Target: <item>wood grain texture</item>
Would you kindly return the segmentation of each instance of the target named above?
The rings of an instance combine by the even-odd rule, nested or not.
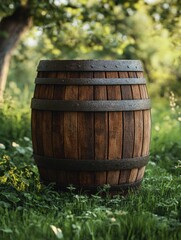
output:
[[[77,123],[77,112],[64,112],[64,153],[65,159],[78,159],[78,133],[77,128],[78,130]],[[65,94],[64,99],[67,100],[78,100],[78,86],[66,86],[65,89]],[[73,171],[69,172],[67,170],[66,174],[67,176],[67,180],[65,179],[64,183],[67,183],[64,185],[67,185],[79,183],[78,175],[77,173]],[[67,78],[74,78],[79,77],[79,73],[73,72],[69,73],[67,73]]]
[[[64,112],[64,148],[65,158],[78,159],[78,154],[77,135],[77,112]],[[65,91],[65,100],[78,100],[78,87],[76,86],[66,86]],[[75,73],[71,72],[73,73],[67,73],[67,78],[75,77],[79,77],[79,73]]]
[[[144,131],[143,131],[144,133],[143,137],[142,154],[144,156],[149,154],[150,137],[151,125],[150,110],[147,110],[143,111],[143,119]],[[141,167],[143,168],[140,168],[138,173],[137,180],[142,179],[144,175],[145,167]]]
[[[53,155],[52,144],[52,112],[50,111],[43,111],[43,119],[42,123],[43,127],[43,141],[44,155],[48,157],[50,157]],[[53,99],[53,95],[54,87],[53,85],[50,86],[44,85],[42,89],[41,96],[42,99]],[[56,77],[56,73],[52,72],[54,73],[47,73],[47,76],[50,77]]]
[[[137,179],[135,180],[139,180],[143,178],[145,170],[146,167],[144,166],[140,168],[137,175]]]
[[[50,157],[53,156],[53,152],[52,135],[52,112],[50,111],[44,111],[42,112],[43,116],[42,122],[43,136],[43,142],[44,156]],[[53,99],[54,86],[52,84],[51,86],[43,85],[41,94],[41,98],[44,99]],[[56,175],[54,171],[55,170],[47,169],[48,180],[51,182],[56,182]],[[56,72],[46,72],[48,73],[44,73],[44,77],[56,77]]]
[[[52,114],[52,131],[53,151],[54,157],[63,158],[64,158],[64,113],[62,112],[55,112],[55,110]],[[64,100],[65,90],[65,86],[60,86],[58,85],[54,87],[54,90],[53,99],[58,100]],[[59,72],[58,74],[57,72],[57,78],[66,78],[66,73]]]
[[[132,158],[133,154],[134,146],[134,117],[133,112],[129,111],[131,112],[123,112],[123,145],[122,158]],[[132,90],[130,85],[124,85],[126,86],[121,86],[122,99],[125,100],[129,100],[133,98],[132,95]],[[122,183],[129,182],[129,179],[131,171],[129,170],[125,170],[120,172],[119,182],[120,184]],[[129,77],[127,72],[119,72],[119,77],[127,78]]]
[[[78,115],[78,158],[81,159],[92,159],[94,162],[94,113],[88,112],[79,112]],[[85,100],[93,100],[93,86],[79,86],[78,99],[82,101]],[[87,186],[94,185],[94,173],[90,172],[80,172],[80,184],[84,186]],[[82,73],[84,72],[80,73],[80,78],[84,78],[88,77],[89,78],[93,77],[93,74],[88,72]]]
[[[36,136],[37,142],[36,140],[37,148],[37,154],[42,155],[44,154],[43,143],[43,131],[42,127],[43,115],[42,111],[34,110],[33,110],[36,115],[34,120],[37,121],[32,123],[34,126]],[[42,90],[42,85],[38,86],[36,85],[34,94],[34,98],[38,98],[37,99],[41,98],[41,93],[43,89]],[[42,77],[43,74],[40,71],[37,76],[40,77]]]
[[[64,159],[65,156],[64,151],[64,113],[62,112],[58,112],[54,111],[53,113],[52,111],[52,135],[53,153],[53,157],[59,159]],[[60,100],[64,100],[65,92],[65,86],[54,85],[54,90],[53,99]],[[59,170],[55,170],[56,177],[57,181],[57,185],[63,185],[68,184],[67,175],[68,174],[64,171]],[[66,72],[57,72],[56,78],[66,78]]]
[[[109,112],[108,115],[108,159],[110,160],[117,159],[121,159],[122,151],[122,113],[120,112]],[[121,95],[120,86],[107,86],[107,94],[108,100],[119,100],[121,99]],[[109,171],[107,174],[107,183],[111,185],[114,184],[118,184],[119,180],[119,171]],[[118,73],[116,72],[106,72],[106,78],[118,78]]]
[[[134,142],[133,157],[140,157],[141,155],[142,148],[142,144],[139,143],[142,143],[143,133],[143,122],[142,111],[134,111]],[[133,99],[139,99],[141,98],[140,94],[139,87],[138,85],[132,85],[131,87],[132,91],[132,95]],[[137,177],[138,171],[139,169],[137,168],[133,168],[130,173],[129,182],[135,182]],[[137,76],[135,72],[129,72],[128,75],[131,78],[136,78]]]
[[[34,110],[36,114],[35,118],[34,116],[35,123],[32,123],[33,126],[33,124],[35,125],[33,129],[35,130],[36,137],[36,141],[37,151],[36,153],[40,155],[44,155],[44,150],[43,137],[43,123],[42,125],[44,114],[42,111]],[[40,99],[42,98],[42,94],[45,86],[43,85],[38,86],[36,85],[34,96],[35,98]],[[46,168],[40,167],[39,170],[40,176],[40,180],[45,180],[49,179],[48,172]],[[37,75],[37,77],[44,77],[44,73],[40,72]]]
[[[108,123],[107,119],[108,117],[108,113],[106,112],[95,112],[95,146],[94,144],[95,150],[95,160],[102,160],[107,159],[108,145]],[[106,86],[94,86],[94,99],[97,100],[107,100],[107,91]],[[95,173],[95,185],[102,185],[106,184],[106,170],[105,172]],[[105,73],[103,72],[94,72],[94,78],[105,78]]]
[[[143,118],[143,132],[142,149],[142,155],[144,156],[149,154],[150,136],[151,127],[151,123],[150,110],[144,110],[143,112],[142,110]],[[142,99],[146,99],[148,98],[148,94],[146,85],[141,85],[139,86],[140,94]],[[145,167],[143,167],[139,169],[137,176],[137,180],[138,180],[142,179],[144,175]],[[137,72],[137,77],[143,77],[143,73],[141,72]]]

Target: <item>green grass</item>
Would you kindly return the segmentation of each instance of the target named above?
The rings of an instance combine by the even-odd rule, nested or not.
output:
[[[181,239],[181,161],[180,130],[179,109],[176,105],[173,111],[169,109],[168,103],[160,105],[154,104],[155,107],[152,112],[152,139],[150,160],[146,170],[142,187],[137,193],[131,193],[127,196],[118,196],[110,197],[106,188],[102,189],[106,194],[105,198],[98,195],[94,195],[88,196],[84,194],[76,194],[71,187],[67,193],[63,193],[54,191],[52,186],[46,187],[40,184],[39,179],[38,171],[31,156],[32,152],[29,127],[29,117],[27,108],[21,110],[17,112],[15,109],[7,114],[7,110],[6,106],[1,109],[0,114],[3,130],[0,134],[1,139],[0,184],[0,239],[10,239],[14,240],[29,239],[35,240],[38,239],[60,239],[107,240],[111,239],[136,240],[173,240]],[[10,126],[11,131],[8,130]]]
[[[41,187],[32,180],[38,176],[34,171],[29,180],[30,185],[24,190],[16,190],[15,187],[8,185],[1,186],[0,191],[1,196],[0,209],[1,216],[0,223],[0,239],[57,239],[50,226],[53,225],[62,230],[63,239],[179,239],[181,232],[181,206],[180,202],[181,196],[181,185],[179,185],[180,178],[170,174],[153,164],[149,164],[142,189],[135,194],[131,194],[126,197],[116,196],[111,199],[108,195],[104,198],[97,195],[88,196],[84,195],[77,195],[72,192],[64,193],[58,193],[47,187]],[[30,167],[29,172],[33,171]],[[29,178],[24,176],[26,180]]]

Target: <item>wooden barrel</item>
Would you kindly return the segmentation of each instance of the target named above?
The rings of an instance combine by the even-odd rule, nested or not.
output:
[[[150,100],[148,97],[145,78],[143,76],[143,70],[141,62],[137,60],[117,60],[113,61],[93,60],[43,60],[39,62],[37,78],[35,80],[35,90],[31,105],[32,111],[32,137],[34,158],[38,166],[41,179],[44,183],[55,182],[57,187],[61,190],[66,190],[68,186],[73,185],[77,189],[81,189],[93,192],[97,191],[97,188],[109,183],[111,192],[117,193],[127,189],[131,189],[139,186],[143,178],[145,167],[148,161],[151,123],[150,118]]]

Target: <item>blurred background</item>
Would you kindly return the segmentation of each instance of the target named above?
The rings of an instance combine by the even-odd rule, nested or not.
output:
[[[43,0],[0,0],[0,216],[0,239],[116,239],[159,239],[170,240],[181,239],[181,112],[180,106],[181,100],[181,0]],[[31,138],[31,113],[30,104],[34,89],[37,65],[41,59],[138,59],[142,61],[149,93],[152,103],[152,130],[149,162],[147,166],[141,191],[128,197],[109,198],[108,186],[101,190],[105,199],[95,195],[89,197],[74,195],[74,187],[70,186],[68,195],[57,193],[51,190],[51,185],[47,188],[40,183],[38,170],[32,156],[33,152]]]
[[[1,94],[4,88],[4,100],[1,104],[1,110],[0,119],[2,128],[0,134],[1,142],[5,145],[24,136],[30,138],[30,102],[33,94],[36,69],[40,59],[140,59],[143,63],[150,97],[152,98],[152,117],[153,121],[152,148],[159,146],[158,141],[158,135],[164,139],[168,138],[168,142],[171,148],[179,138],[179,134],[181,118],[179,104],[179,98],[181,90],[181,41],[181,16],[180,18],[181,9],[179,0],[137,0],[133,1],[115,0],[49,0],[45,1],[27,0],[1,0],[0,9],[0,86]],[[160,131],[164,132],[163,137]],[[171,138],[175,139],[172,143]]]

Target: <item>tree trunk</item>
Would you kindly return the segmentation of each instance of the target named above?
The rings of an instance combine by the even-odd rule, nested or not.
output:
[[[3,18],[0,23],[0,100],[3,100],[3,95],[6,83],[8,72],[10,62],[12,54],[13,51],[21,37],[21,35],[31,26],[32,18],[31,20],[30,8],[27,6],[21,6],[16,9],[12,15]]]

